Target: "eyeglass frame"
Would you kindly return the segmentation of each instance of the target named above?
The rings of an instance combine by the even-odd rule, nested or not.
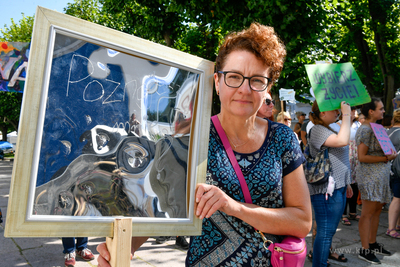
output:
[[[243,75],[240,73],[232,71],[216,71],[217,73],[225,75],[224,76],[224,83],[229,87],[234,88],[238,88],[243,85],[244,82],[247,78],[248,80],[250,89],[256,92],[261,92],[265,91],[268,87],[268,86],[272,80],[273,79],[263,76],[259,75],[255,75],[250,77],[247,77]],[[228,85],[226,82],[226,74],[228,73],[233,73],[241,75],[243,78],[243,79],[240,85],[236,87]],[[259,77],[266,78],[268,82],[265,88],[266,89],[260,90],[256,90],[252,88],[250,81],[250,80],[255,77]]]

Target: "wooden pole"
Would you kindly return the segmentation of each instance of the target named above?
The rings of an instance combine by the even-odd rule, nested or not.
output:
[[[113,267],[129,267],[131,258],[131,250],[132,228],[132,218],[116,218],[114,221],[114,237],[107,237],[106,240],[107,247],[110,253],[110,265]]]

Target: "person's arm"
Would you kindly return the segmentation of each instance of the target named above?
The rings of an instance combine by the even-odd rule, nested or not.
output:
[[[349,143],[350,136],[351,118],[351,109],[350,105],[349,105],[343,101],[341,104],[342,118],[342,123],[338,134],[333,134],[328,137],[323,145],[329,147],[343,147],[348,145]]]
[[[283,184],[282,188],[285,207],[281,208],[266,208],[253,204],[244,203],[233,200],[217,187],[212,185],[202,184],[198,185],[196,189],[196,201],[197,205],[195,208],[196,214],[201,220],[205,217],[209,218],[213,213],[219,210],[227,214],[238,218],[246,222],[262,232],[278,235],[290,235],[300,237],[304,237],[309,233],[312,223],[312,216],[310,196],[304,175],[303,166],[301,165],[295,170],[283,177]]]
[[[293,131],[297,134],[299,134],[301,130],[301,124],[300,123],[296,123],[296,124]]]
[[[367,155],[369,148],[367,145],[361,142],[358,146],[357,148],[358,158],[359,161],[365,163],[374,163],[383,162],[387,163],[387,162],[396,158],[397,154],[395,151],[394,152],[393,150],[391,155],[381,156],[377,156]]]
[[[300,132],[301,134],[301,139],[305,147],[307,144],[306,131],[302,131]]]

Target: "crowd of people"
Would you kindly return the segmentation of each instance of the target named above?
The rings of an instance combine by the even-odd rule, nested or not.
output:
[[[253,23],[248,29],[229,34],[220,48],[216,60],[215,89],[220,101],[220,112],[216,117],[229,141],[249,189],[252,203],[245,203],[245,193],[229,159],[216,125],[210,121],[207,171],[211,176],[212,183],[198,184],[195,194],[196,207],[195,214],[202,222],[202,235],[191,237],[187,250],[186,266],[256,266],[271,266],[271,252],[263,244],[262,231],[269,241],[280,242],[287,235],[304,238],[312,229],[314,211],[315,227],[311,260],[314,266],[328,266],[328,259],[347,261],[344,255],[331,255],[332,239],[340,222],[348,226],[353,221],[358,221],[362,249],[357,257],[371,263],[380,263],[375,254],[392,255],[376,239],[379,218],[383,205],[390,202],[388,237],[399,238],[400,184],[397,170],[400,170],[400,161],[395,150],[389,155],[384,154],[370,124],[383,119],[384,109],[382,101],[376,98],[360,107],[353,107],[342,101],[340,110],[320,111],[318,103],[314,102],[309,116],[310,121],[305,123],[306,115],[303,111],[296,114],[298,123],[291,129],[291,118],[289,113],[282,111],[273,119],[274,102],[270,94],[271,88],[280,76],[286,55],[285,47],[271,27]],[[334,186],[329,189],[327,183],[318,185],[307,184],[303,168],[305,159],[303,152],[308,143],[312,157],[324,149],[328,149],[332,170],[329,181]],[[388,133],[397,150],[400,148],[400,109],[393,113],[393,126]],[[99,254],[98,263],[100,267],[109,266],[110,255],[106,245],[102,243],[97,248]],[[132,237],[132,255],[146,241],[148,237]],[[361,215],[357,214],[357,199],[359,195],[362,203]]]

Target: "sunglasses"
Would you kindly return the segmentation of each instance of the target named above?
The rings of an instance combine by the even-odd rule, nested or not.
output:
[[[290,121],[293,119],[285,118],[284,119],[285,122]]]
[[[266,105],[270,105],[271,103],[275,105],[275,101],[270,99],[266,99],[265,101]]]

